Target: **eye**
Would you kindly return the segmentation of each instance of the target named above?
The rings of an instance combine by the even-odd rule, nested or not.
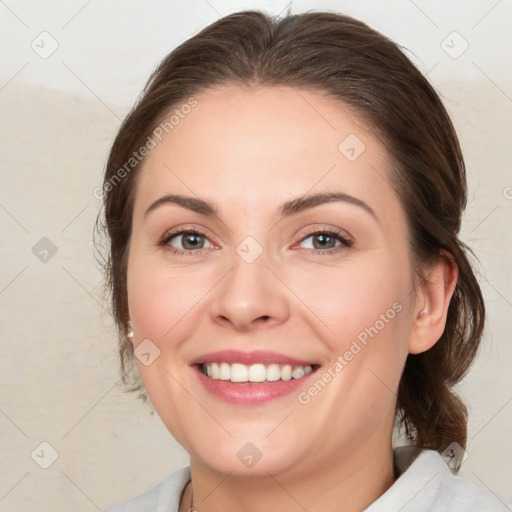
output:
[[[172,251],[176,254],[181,254],[212,247],[212,245],[204,233],[194,229],[185,229],[172,233],[166,234],[158,244],[161,245]]]
[[[317,252],[330,253],[337,250],[351,247],[354,242],[342,235],[342,233],[335,230],[318,230],[308,234],[307,236],[302,239],[299,245],[305,244],[305,249]]]

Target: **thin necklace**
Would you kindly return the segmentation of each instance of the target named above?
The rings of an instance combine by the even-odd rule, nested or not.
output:
[[[194,509],[193,504],[193,488],[192,483],[190,480],[191,494],[190,506],[187,512],[198,512]]]

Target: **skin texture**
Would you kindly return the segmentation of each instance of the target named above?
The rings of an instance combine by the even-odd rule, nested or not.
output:
[[[171,433],[190,455],[196,510],[298,511],[361,510],[379,497],[394,481],[391,441],[398,383],[408,352],[419,353],[431,347],[443,333],[448,305],[456,282],[456,272],[446,254],[432,267],[428,283],[420,284],[411,268],[405,213],[387,178],[387,153],[377,138],[343,105],[316,93],[284,87],[239,88],[223,86],[195,95],[198,105],[154,147],[138,177],[127,276],[130,319],[134,327],[134,347],[148,338],[161,352],[149,366],[137,362],[148,397]],[[189,364],[192,359],[219,349],[268,350],[321,364],[316,376],[323,375],[366,327],[372,326],[397,302],[402,308],[307,405],[299,403],[296,392],[269,403],[255,406],[231,405],[206,392]],[[362,200],[375,211],[376,219],[359,206],[343,202],[329,202],[280,219],[277,212],[282,203],[305,194],[339,191]],[[170,193],[202,198],[217,205],[219,217],[209,217],[169,203],[143,215],[154,201]],[[192,253],[179,235],[163,246],[157,244],[166,233],[192,227],[204,233],[203,248]],[[350,248],[338,243],[330,254],[310,232],[335,229],[354,242]],[[235,249],[249,235],[262,247],[263,253],[251,264],[243,260]],[[355,134],[366,146],[358,158],[351,162],[337,147],[350,134]],[[236,454],[249,441],[263,454],[254,466],[247,468]],[[190,507],[190,486],[182,500],[181,511]],[[299,390],[307,390],[315,377]],[[176,248],[189,253],[172,254]]]

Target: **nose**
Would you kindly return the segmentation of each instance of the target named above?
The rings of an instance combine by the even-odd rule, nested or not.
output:
[[[289,300],[286,287],[267,266],[267,261],[263,254],[252,263],[247,263],[235,253],[233,265],[230,270],[215,288],[211,298],[210,314],[212,321],[224,327],[228,326],[242,332],[260,328],[278,325],[286,321],[290,313]]]

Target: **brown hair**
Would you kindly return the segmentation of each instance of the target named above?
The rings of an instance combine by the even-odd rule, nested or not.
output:
[[[399,386],[396,414],[407,436],[416,444],[441,451],[453,442],[466,446],[467,409],[451,388],[466,374],[476,355],[484,327],[485,310],[481,291],[467,256],[471,252],[458,238],[462,213],[466,205],[466,183],[465,168],[458,140],[449,116],[431,85],[394,42],[358,20],[336,13],[312,12],[278,18],[256,11],[243,11],[220,19],[180,45],[164,59],[150,77],[138,101],[122,124],[110,151],[104,177],[105,223],[95,227],[109,236],[109,253],[105,267],[106,287],[111,297],[113,313],[120,339],[121,368],[124,381],[129,383],[128,366],[133,364],[133,346],[126,337],[128,314],[126,281],[127,259],[131,230],[136,176],[141,162],[135,161],[128,170],[126,165],[170,111],[205,89],[221,84],[256,85],[282,85],[311,90],[343,102],[359,115],[379,136],[387,149],[391,166],[391,180],[407,216],[411,258],[418,277],[445,250],[451,254],[458,269],[458,282],[449,307],[446,328],[440,340],[427,352],[408,355]],[[136,376],[132,390],[143,390]]]

